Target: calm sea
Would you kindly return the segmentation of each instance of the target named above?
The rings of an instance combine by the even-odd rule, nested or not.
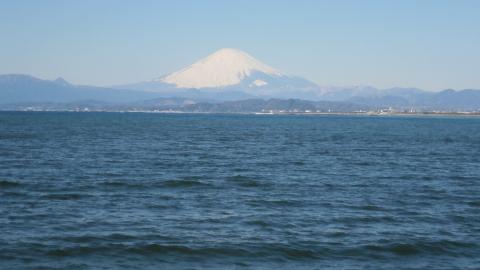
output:
[[[442,117],[383,117],[190,114],[100,113],[5,113],[0,113],[0,269],[363,269],[480,269],[480,118]]]

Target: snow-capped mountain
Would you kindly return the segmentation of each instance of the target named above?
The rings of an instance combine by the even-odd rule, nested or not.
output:
[[[250,55],[242,51],[234,49],[221,49],[205,58],[183,69],[156,80],[162,82],[174,85],[179,88],[194,88],[198,89],[205,88],[220,88],[238,84],[255,73],[263,73],[272,77],[282,77],[286,75],[265,64],[264,64]],[[254,86],[264,86],[269,83],[258,79],[252,82]]]
[[[319,92],[319,87],[315,84],[303,78],[288,75],[269,66],[256,59],[247,53],[236,49],[220,49],[212,54],[196,62],[185,68],[162,77],[156,78],[150,81],[127,85],[120,86],[119,88],[158,92],[173,95],[180,96],[194,92],[199,93],[212,94],[213,91],[217,97],[228,97],[235,93],[235,98],[242,94],[245,98],[252,97],[291,97],[315,99]]]

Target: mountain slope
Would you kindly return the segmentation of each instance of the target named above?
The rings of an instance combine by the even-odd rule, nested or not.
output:
[[[113,89],[100,87],[72,85],[61,78],[53,81],[39,79],[31,76],[19,74],[12,74],[8,75],[0,75],[0,104],[34,102],[69,102],[83,100],[92,100],[112,102],[129,102],[154,98],[159,96],[153,93]]]

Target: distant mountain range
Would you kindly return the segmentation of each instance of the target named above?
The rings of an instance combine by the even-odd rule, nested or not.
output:
[[[86,100],[92,100],[114,102],[129,102],[154,98],[159,96],[157,94],[149,92],[132,91],[100,87],[74,85],[67,82],[61,78],[52,81],[39,79],[32,76],[17,74],[11,75],[0,75],[0,104],[24,103],[63,102],[72,102]]]
[[[109,110],[124,109],[181,109],[185,111],[206,112],[217,111],[234,112],[259,111],[272,109],[277,110],[293,110],[300,109],[321,111],[325,109],[350,111],[367,109],[374,110],[389,108],[401,110],[431,111],[435,110],[452,111],[480,111],[480,90],[471,89],[458,91],[448,90],[433,92],[412,88],[377,89],[372,87],[321,87],[303,78],[286,74],[262,63],[245,52],[233,49],[223,49],[179,71],[149,81],[110,87],[102,87],[74,85],[60,78],[51,81],[20,74],[0,75],[0,109],[12,109],[39,108],[61,109],[86,107]]]

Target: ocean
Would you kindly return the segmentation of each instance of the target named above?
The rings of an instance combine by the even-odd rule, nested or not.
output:
[[[1,112],[0,117],[0,269],[356,269],[480,269],[480,117],[255,115],[222,114],[88,113],[45,112]]]

